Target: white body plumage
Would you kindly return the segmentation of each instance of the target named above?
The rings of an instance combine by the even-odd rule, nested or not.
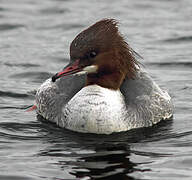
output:
[[[62,119],[63,127],[74,131],[81,132],[93,133],[102,134],[109,134],[115,132],[125,131],[129,129],[128,124],[125,120],[126,114],[126,107],[122,93],[118,90],[113,90],[101,87],[97,85],[91,85],[85,87],[78,92],[62,109],[63,115]]]

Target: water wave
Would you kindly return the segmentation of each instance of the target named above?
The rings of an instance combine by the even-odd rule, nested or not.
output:
[[[192,62],[153,62],[149,63],[145,63],[148,65],[157,66],[162,66],[171,67],[169,66],[178,67],[192,67]]]
[[[7,24],[3,23],[5,24],[0,24],[0,31],[6,31],[15,29],[25,27],[24,25],[18,24]]]
[[[3,64],[10,67],[23,67],[27,68],[34,67],[38,67],[41,65],[29,63],[10,63],[7,62]]]
[[[30,96],[27,94],[17,93],[9,91],[1,91],[0,89],[0,97],[6,97],[19,98],[27,98]]]
[[[43,14],[48,14],[46,15],[55,14],[62,14],[70,12],[68,11],[70,10],[66,8],[62,8],[53,7],[49,8],[45,8],[40,10],[40,13]]]
[[[26,72],[14,74],[8,77],[19,79],[30,79],[31,82],[42,82],[42,81],[47,79],[53,76],[54,75],[53,73],[45,72],[35,72],[37,71],[33,72],[34,71],[30,72]]]
[[[192,42],[192,36],[180,36],[182,37],[170,38],[163,40],[163,42],[172,43],[177,43],[186,42],[184,43],[188,42]]]

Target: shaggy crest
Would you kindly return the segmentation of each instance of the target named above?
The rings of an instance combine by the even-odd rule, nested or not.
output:
[[[119,68],[124,74],[130,78],[134,78],[137,70],[138,64],[138,63],[134,55],[135,53],[129,46],[120,33],[119,34],[118,27],[118,22],[114,19],[104,19],[102,20],[97,22],[83,31],[77,35],[75,39],[72,42],[70,47],[70,51],[71,61],[72,61],[79,58],[79,59],[83,58],[86,54],[86,53],[91,51],[95,51],[98,53],[103,53],[107,52],[112,51],[116,53],[114,55],[117,61]],[[106,59],[106,61],[110,61],[112,59]]]

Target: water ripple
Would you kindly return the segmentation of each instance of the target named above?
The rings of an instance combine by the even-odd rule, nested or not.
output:
[[[168,67],[172,66],[177,67],[192,67],[192,62],[150,62],[152,63],[147,63],[148,65],[157,66],[164,66]]]
[[[30,96],[27,94],[18,93],[7,91],[1,91],[0,89],[0,97],[6,97],[19,98],[27,98]]]
[[[8,180],[12,179],[17,180],[34,180],[34,178],[25,176],[26,175],[21,176],[17,175],[13,174],[15,175],[0,175],[0,179],[3,180]]]
[[[169,157],[173,155],[173,154],[164,153],[160,153],[150,152],[138,151],[132,150],[131,152],[137,155],[144,156],[153,157],[157,158],[158,157]]]
[[[171,43],[175,43],[186,42],[184,43],[188,42],[192,42],[192,36],[181,36],[183,37],[171,38],[169,38],[162,41],[164,42]]]
[[[15,140],[28,140],[39,139],[39,137],[27,135],[17,135],[14,133],[15,134],[8,133],[0,132],[0,136],[8,139]]]
[[[14,74],[9,77],[13,78],[20,79],[24,78],[25,80],[25,78],[30,79],[31,82],[42,82],[42,80],[45,80],[51,77],[52,75],[53,77],[53,74],[48,72],[24,72],[22,73]]]
[[[19,106],[6,106],[0,107],[0,109],[15,109],[26,110],[33,106],[34,105],[25,105],[21,106],[17,107]]]
[[[73,29],[76,29],[85,28],[85,26],[81,24],[72,24],[64,23],[66,24],[61,23],[63,24],[58,24],[53,26],[45,27],[41,27],[38,29],[46,29],[44,28],[48,29],[46,28],[53,29],[64,29],[65,31]]]
[[[4,31],[11,30],[23,27],[26,27],[24,25],[18,24],[0,24],[0,31]]]
[[[40,65],[29,63],[18,63],[20,64],[14,63],[4,63],[4,65],[11,67],[23,67],[27,68],[34,67],[39,67]]]
[[[38,139],[42,138],[42,137],[46,131],[46,129],[43,130],[41,127],[41,124],[39,122],[27,123],[23,123],[5,122],[1,122],[0,125],[0,137],[3,138],[3,137],[10,140],[29,140]],[[39,133],[39,129],[41,129],[41,133]]]
[[[5,11],[5,8],[0,7],[0,11]]]
[[[61,9],[62,8],[52,7],[50,8],[41,9],[40,12],[42,14],[48,14],[46,15],[55,14],[63,14],[69,12],[69,9],[65,8]]]

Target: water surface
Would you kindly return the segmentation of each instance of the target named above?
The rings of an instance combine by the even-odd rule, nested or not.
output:
[[[41,1],[35,0],[0,0],[0,180],[38,180],[42,179],[51,180],[74,179],[129,179],[133,180],[140,179],[176,180],[192,178],[192,94],[192,29],[192,1],[188,0],[145,0],[141,1],[129,0],[84,1],[70,0],[45,0]],[[26,113],[24,109],[34,103],[34,93],[43,81],[62,68],[67,64],[69,57],[69,46],[74,37],[83,29],[96,21],[107,17],[114,18],[120,21],[120,30],[131,46],[144,57],[142,62],[155,80],[163,88],[168,90],[173,99],[175,109],[173,120],[161,123],[153,127],[107,136],[85,135],[63,130],[51,124],[37,120],[35,112]]]

